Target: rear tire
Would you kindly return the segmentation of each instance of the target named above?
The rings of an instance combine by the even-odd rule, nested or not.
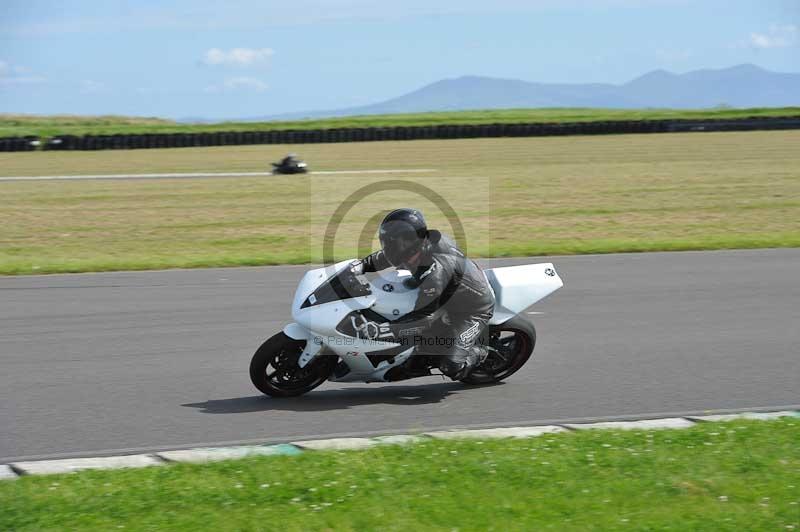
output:
[[[310,391],[325,382],[332,372],[339,357],[321,354],[313,359],[302,369],[296,364],[306,344],[306,340],[294,340],[282,332],[271,337],[261,345],[252,358],[250,366],[250,376],[253,383],[262,393],[275,397],[289,397],[301,395]]]
[[[536,343],[536,332],[533,324],[529,321],[518,315],[501,324],[489,326],[489,353],[486,359],[461,381],[468,384],[486,384],[498,382],[508,377],[520,369],[528,360],[532,354]]]

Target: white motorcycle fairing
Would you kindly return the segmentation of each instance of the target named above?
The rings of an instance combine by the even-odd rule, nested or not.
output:
[[[380,287],[368,282],[364,276],[355,276],[362,284],[365,293],[356,297],[320,302],[314,294],[326,283],[330,285],[332,280],[348,269],[353,261],[349,260],[307,272],[299,284],[292,306],[292,316],[297,322],[286,327],[283,332],[292,338],[308,340],[297,364],[304,368],[324,347],[332,354],[338,355],[350,367],[350,372],[338,379],[332,376],[331,380],[368,382],[383,381],[383,376],[388,370],[405,362],[413,350],[413,346],[403,349],[399,343],[381,340],[388,334],[375,323],[350,315],[354,329],[359,329],[359,337],[346,335],[336,328],[352,312],[373,307],[378,299],[375,294],[380,293]],[[368,358],[369,354],[383,351],[395,353],[375,366]]]
[[[405,287],[403,281],[411,276],[410,272],[402,270],[384,272],[372,281],[367,281],[365,277],[351,275],[348,271],[353,261],[349,260],[307,272],[300,282],[292,304],[292,315],[296,322],[286,326],[282,332],[295,340],[306,340],[306,345],[298,361],[299,367],[305,367],[314,357],[327,350],[329,355],[338,355],[351,370],[339,378],[332,376],[330,380],[369,382],[384,381],[384,375],[388,370],[405,362],[413,351],[413,345],[406,348],[395,341],[388,329],[353,312],[368,309],[392,322],[413,311],[418,290]],[[485,273],[496,299],[495,311],[489,325],[501,324],[564,285],[551,263],[546,263],[488,269]],[[358,336],[347,335],[337,329],[346,317]],[[377,366],[367,357],[385,352]],[[353,283],[344,290],[340,287],[342,277]],[[346,296],[340,300],[337,295]]]
[[[552,263],[532,264],[488,269],[484,271],[495,296],[495,307],[493,316],[489,322],[490,325],[502,324],[563,286],[563,282],[557,273]]]

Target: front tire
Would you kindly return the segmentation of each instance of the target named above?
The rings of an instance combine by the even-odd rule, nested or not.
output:
[[[536,332],[532,323],[518,315],[501,324],[489,326],[489,353],[486,359],[461,381],[468,384],[487,384],[501,381],[516,372],[525,364],[532,354],[536,343]]]
[[[327,355],[319,355],[303,368],[298,367],[299,357],[306,345],[306,340],[294,340],[282,332],[273,336],[263,343],[255,353],[250,363],[250,376],[253,383],[262,393],[275,397],[286,397],[299,396],[312,390],[324,382],[331,374],[336,364],[338,357]]]

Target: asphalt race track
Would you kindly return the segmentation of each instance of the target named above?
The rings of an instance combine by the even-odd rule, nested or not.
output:
[[[566,286],[532,309],[540,338],[532,362],[503,384],[475,389],[433,377],[391,385],[324,385],[305,397],[278,400],[259,395],[248,379],[249,358],[260,342],[287,323],[292,292],[305,266],[13,277],[0,277],[0,464],[14,459],[93,455],[241,442],[276,442],[336,435],[381,434],[447,427],[496,426],[602,417],[628,417],[717,410],[800,406],[800,249],[633,254],[483,261],[493,265],[553,260]]]

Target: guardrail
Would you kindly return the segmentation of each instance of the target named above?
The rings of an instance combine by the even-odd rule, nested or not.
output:
[[[620,134],[662,133],[704,131],[739,131],[800,129],[800,117],[754,117],[739,119],[682,119],[660,120],[597,121],[589,122],[482,124],[313,129],[296,129],[267,131],[133,134],[101,135],[59,135],[42,142],[36,137],[16,137],[0,138],[0,151],[31,151],[40,146],[46,150],[83,150],[138,149],[219,146],[265,144],[294,144],[438,139]]]

